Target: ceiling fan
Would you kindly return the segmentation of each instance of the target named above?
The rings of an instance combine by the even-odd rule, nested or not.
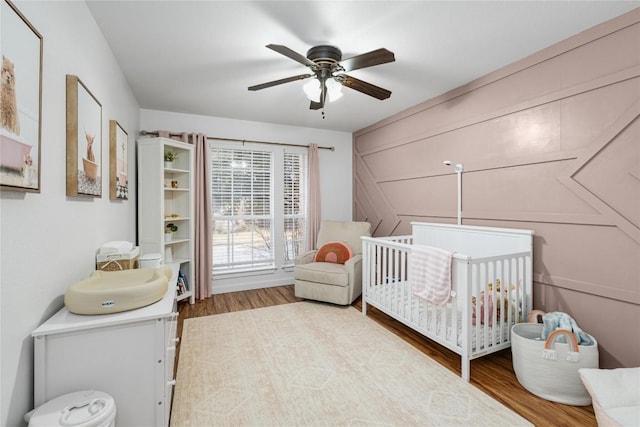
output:
[[[248,87],[248,90],[255,91],[282,84],[313,77],[317,79],[306,84],[304,88],[308,98],[311,99],[310,109],[315,110],[322,109],[328,93],[330,102],[333,95],[339,91],[342,85],[378,99],[383,100],[390,97],[391,91],[350,76],[343,73],[395,61],[394,53],[383,48],[342,60],[342,53],[340,49],[334,46],[326,45],[315,46],[308,50],[306,57],[283,45],[270,44],[265,47],[273,50],[310,68],[311,73],[298,75]]]

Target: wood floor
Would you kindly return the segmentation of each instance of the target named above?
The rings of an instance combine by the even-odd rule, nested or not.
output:
[[[471,361],[471,383],[525,418],[537,426],[597,426],[592,406],[582,407],[570,406],[547,401],[529,393],[518,382],[512,369],[510,349]],[[183,321],[189,318],[264,307],[300,301],[294,294],[293,285],[216,295],[203,301],[199,301],[192,305],[181,303],[179,309],[178,333],[181,337]],[[372,307],[367,307],[367,316],[376,321],[424,353],[460,376],[460,357],[449,350],[425,338],[421,335]],[[361,300],[357,299],[352,306],[361,309]]]

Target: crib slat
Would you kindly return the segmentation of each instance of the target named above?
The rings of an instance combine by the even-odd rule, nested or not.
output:
[[[503,304],[501,292],[504,281],[502,277],[502,260],[493,261],[495,266],[494,279],[494,312],[495,324],[494,329],[491,334],[491,346],[497,345],[500,341],[502,330],[501,319],[498,315],[498,309],[500,309],[500,314],[502,315],[504,311],[502,304]],[[500,281],[500,290],[497,285],[499,279]]]
[[[480,291],[481,287],[480,284],[482,280],[482,276],[481,272],[482,266],[481,264],[474,264],[474,270],[473,282],[472,295],[475,295],[476,299],[475,311],[476,315],[473,334],[474,337],[480,337],[480,327],[481,311],[480,313],[481,301]],[[477,346],[475,342],[471,347],[471,337],[465,337],[469,343],[469,351],[472,352],[476,351]]]
[[[369,266],[370,256],[368,255],[369,249],[369,245],[367,241],[362,241],[362,252],[363,256],[362,263],[362,312],[365,316],[367,312],[366,303],[370,281],[369,274]]]
[[[458,312],[460,309],[458,306],[458,291],[457,280],[459,280],[456,274],[455,278],[452,276],[452,287],[453,295],[450,302],[451,321],[448,327],[450,336],[448,341],[453,344],[457,345],[458,341],[458,334],[459,330],[458,325]]]
[[[423,301],[423,304],[426,310],[428,310],[429,329],[435,337],[440,337],[440,332],[438,326],[439,318],[438,314],[437,306],[427,301]]]
[[[399,256],[400,254],[398,249],[394,247],[393,252],[393,269],[394,287],[396,291],[396,296],[398,300],[397,305],[397,311],[402,314],[404,310],[403,304],[404,305],[403,289],[401,285],[399,274]]]
[[[485,301],[484,306],[484,318],[485,320],[482,326],[483,331],[478,344],[478,338],[477,341],[477,346],[478,350],[486,348],[488,342],[489,326],[492,321],[492,312],[488,309],[490,309],[489,302],[490,295],[492,291],[488,291],[488,284],[494,282],[491,278],[493,273],[490,262],[485,262],[485,276],[484,280],[482,284],[484,292],[484,297]],[[495,288],[493,286],[493,291]]]
[[[378,291],[380,290],[380,286],[382,283],[382,273],[381,269],[382,265],[381,260],[382,260],[381,253],[382,247],[380,246],[376,246],[376,279],[375,283]]]
[[[398,257],[398,284],[404,284],[406,281],[404,265],[406,258],[406,251],[398,251],[397,257]],[[407,302],[409,301],[410,291],[409,294],[406,286],[402,286],[402,301],[401,307],[402,309],[401,314],[405,319],[407,316]]]
[[[385,291],[393,291],[388,286],[387,263],[387,255],[388,247],[381,247],[381,282]],[[390,306],[390,292],[384,292],[384,301],[385,305]]]
[[[494,305],[493,314],[494,322],[490,334],[490,339],[487,341],[490,347],[498,344],[500,340],[501,326],[500,324],[499,309],[501,314],[502,310],[501,306],[502,302],[501,295],[502,283],[504,283],[501,277],[502,273],[502,260],[496,260],[491,262],[495,269],[492,276],[493,283]],[[501,285],[499,291],[497,284],[499,280]]]
[[[510,303],[510,280],[509,271],[510,259],[500,260],[501,266],[501,286],[500,291],[501,303],[500,326],[498,344],[499,344],[505,341],[505,335],[509,335],[507,330],[508,325],[511,321],[511,309],[512,307]]]
[[[440,305],[435,305],[435,310],[437,314],[436,326],[439,333],[438,335],[443,339],[446,340],[447,330],[447,314],[446,309],[445,311],[446,306]]]
[[[387,261],[388,265],[388,273],[391,281],[392,297],[394,311],[397,312],[399,311],[399,287],[397,285],[394,268],[394,260],[396,249],[394,248],[389,248],[387,253],[388,257]]]

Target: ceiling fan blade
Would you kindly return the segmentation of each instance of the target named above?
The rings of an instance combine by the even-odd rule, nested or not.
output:
[[[346,59],[339,63],[343,67],[345,72],[351,71],[395,61],[394,53],[384,48],[382,48]]]
[[[392,92],[388,90],[374,85],[347,75],[339,75],[338,81],[343,85],[350,88],[365,94],[376,98],[382,100],[389,98]]]
[[[304,74],[290,77],[269,82],[261,84],[248,87],[248,90],[254,91],[282,84],[298,80],[302,80],[315,75],[313,74]]]
[[[304,56],[298,53],[283,45],[271,44],[265,46],[289,58],[302,64],[303,65],[311,67],[316,65],[315,63]]]

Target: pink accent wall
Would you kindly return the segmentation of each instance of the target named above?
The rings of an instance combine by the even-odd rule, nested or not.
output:
[[[600,363],[603,368],[640,366],[640,9],[636,9],[424,103],[354,133],[354,219],[371,221],[376,236],[409,234],[411,221],[456,223],[457,206],[456,175],[452,167],[443,166],[444,159],[464,164],[462,213],[463,224],[534,229],[534,307],[546,311],[565,311],[575,318],[581,328],[596,337],[600,345]]]

